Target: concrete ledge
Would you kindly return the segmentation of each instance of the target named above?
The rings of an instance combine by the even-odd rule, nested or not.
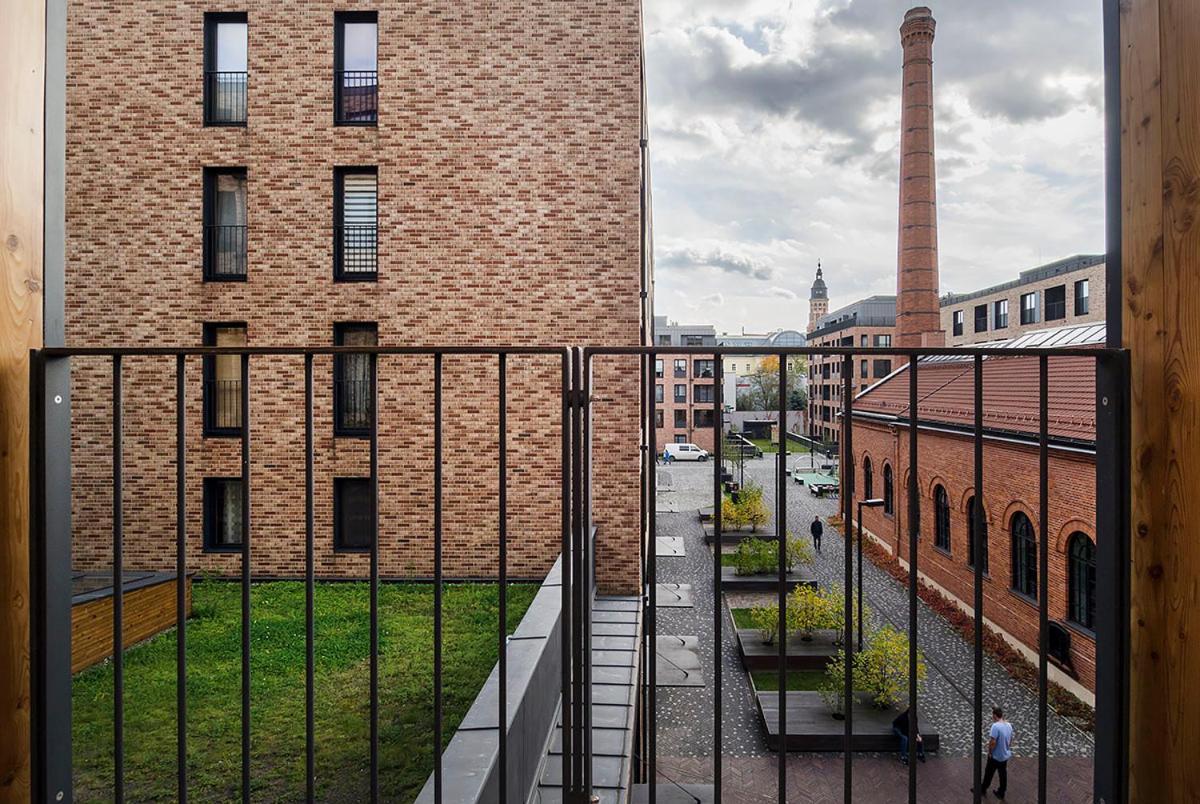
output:
[[[538,779],[539,766],[557,719],[561,670],[561,557],[551,570],[507,644],[507,706],[505,727],[507,735],[507,791],[499,791],[499,666],[495,665],[443,754],[443,801],[470,802],[525,801]],[[431,774],[416,801],[425,804],[434,802],[433,778]]]

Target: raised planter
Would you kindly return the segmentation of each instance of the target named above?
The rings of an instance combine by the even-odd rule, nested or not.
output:
[[[750,575],[737,575],[735,567],[722,567],[721,580],[722,591],[776,592],[779,587],[779,578],[777,573]],[[784,583],[787,593],[801,585],[810,586],[816,588],[818,583],[816,578],[807,567],[801,567],[787,574]]]
[[[777,541],[777,536],[774,531],[765,529],[760,527],[756,532],[748,525],[737,528],[722,527],[721,540],[723,545],[735,545],[745,540],[752,539],[757,539],[765,541]],[[705,544],[712,545],[715,535],[715,525],[706,519],[703,528]]]
[[[778,752],[782,744],[787,751],[838,752],[844,750],[845,720],[834,718],[818,692],[789,690],[786,694],[786,738],[781,740],[778,726],[779,692],[760,692],[756,695],[758,711],[766,732],[767,747]],[[899,713],[896,709],[880,710],[869,703],[856,698],[852,710],[851,750],[861,752],[897,752],[900,743],[892,730],[892,722]],[[923,727],[921,731],[925,752],[938,751],[940,739],[937,732]]]
[[[804,640],[800,634],[794,632],[789,635],[785,663],[788,670],[812,670],[823,671],[828,663],[837,655],[839,649],[834,643],[830,632],[816,632],[812,640]],[[743,668],[748,671],[773,670],[778,667],[778,643],[764,644],[758,629],[740,629],[736,631]]]

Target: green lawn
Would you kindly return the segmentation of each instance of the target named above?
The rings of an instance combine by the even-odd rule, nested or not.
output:
[[[823,671],[807,670],[805,671],[787,671],[787,691],[817,691],[827,675]],[[778,671],[772,670],[770,671],[758,671],[750,673],[757,692],[778,691]]]
[[[740,629],[753,628],[756,627],[752,620],[752,609],[746,608],[736,608],[731,610],[732,617],[736,627]]]
[[[318,584],[315,601],[315,721],[318,798],[323,801],[360,801],[368,799],[369,747],[369,589],[365,583]],[[255,584],[252,591],[252,774],[255,800],[299,800],[304,795],[304,585],[298,581]],[[187,658],[189,790],[193,801],[235,800],[240,783],[240,585],[209,580],[194,584],[194,613],[188,624]],[[432,662],[433,587],[426,584],[385,584],[380,587],[380,781],[382,798],[391,801],[412,801],[432,769],[433,685]],[[176,796],[175,634],[173,630],[127,651],[125,662],[125,781],[128,800],[174,800]],[[494,585],[446,585],[443,600],[443,674],[444,738],[447,743],[497,660],[498,588]],[[112,668],[107,663],[80,673],[73,681],[73,739],[76,801],[112,800]],[[513,631],[538,589],[534,584],[514,584],[509,587],[508,628]]]
[[[777,440],[757,438],[758,439],[749,439],[756,447],[766,453],[778,453],[778,444]],[[806,446],[789,439],[788,444],[788,455],[802,454],[806,454],[810,452],[810,448]]]

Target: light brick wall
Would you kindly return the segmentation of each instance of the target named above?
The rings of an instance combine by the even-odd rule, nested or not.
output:
[[[250,345],[329,345],[337,321],[377,321],[381,345],[504,344],[636,345],[640,340],[639,254],[640,7],[631,0],[365,3],[247,1],[249,40],[249,121],[245,129],[202,126],[203,12],[214,7],[196,0],[165,4],[71,0],[68,32],[67,343],[197,345],[204,321],[246,321]],[[432,571],[432,359],[384,358],[380,371],[381,562],[384,575],[426,575]],[[445,542],[447,575],[494,575],[497,501],[495,359],[445,358]],[[252,362],[254,570],[265,574],[295,575],[303,569],[303,362],[288,358]],[[510,573],[534,578],[549,568],[559,550],[560,367],[557,358],[511,358],[509,371]],[[128,360],[126,383],[126,554],[131,568],[174,566],[174,362]],[[638,458],[637,384],[626,376],[597,375],[609,413],[595,439],[593,502],[603,555],[621,558],[598,563],[602,585],[629,591],[637,588]],[[78,359],[74,380],[74,522],[77,562],[95,567],[108,561],[111,526],[108,366]],[[379,166],[379,282],[332,282],[332,171],[345,164]],[[379,11],[379,127],[332,126],[333,11],[353,8]],[[207,165],[247,168],[249,281],[204,284],[201,267],[202,172]],[[315,364],[318,573],[341,576],[365,573],[365,556],[331,553],[331,477],[367,473],[367,441],[332,437],[330,359],[319,357]],[[188,363],[188,544],[193,569],[236,573],[238,557],[201,552],[201,479],[239,474],[239,441],[202,437],[200,360]]]

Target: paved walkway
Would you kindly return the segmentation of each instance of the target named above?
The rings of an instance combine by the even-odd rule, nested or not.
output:
[[[699,636],[698,650],[707,683],[704,688],[658,688],[658,752],[661,781],[710,782],[713,739],[713,608],[712,553],[704,544],[695,509],[711,501],[711,464],[679,464],[660,468],[657,535],[682,537],[687,556],[658,559],[658,581],[692,584],[694,608],[658,608],[658,633]],[[973,648],[934,612],[919,602],[917,642],[928,664],[928,677],[921,696],[922,720],[941,734],[942,752],[920,768],[921,801],[966,801],[970,779],[973,721]],[[760,790],[773,801],[777,756],[766,748],[746,673],[741,668],[729,618],[723,616],[722,750],[725,766],[724,791],[741,790],[748,801],[759,800],[751,791]],[[1087,800],[1090,787],[1092,738],[1052,712],[1047,725],[1051,783],[1061,801]],[[1037,697],[985,656],[983,697],[989,720],[992,701],[1004,705],[1016,732],[1015,750],[1019,758],[1036,756]],[[788,801],[840,799],[841,756],[790,754],[788,766],[799,785],[794,798],[790,783]],[[888,623],[903,631],[907,628],[908,590],[868,561],[864,567],[864,596],[872,612],[868,627]],[[903,800],[903,767],[892,758],[859,754],[855,765],[864,792],[878,789],[885,800]],[[838,513],[838,501],[815,498],[789,479],[787,526],[792,533],[806,535],[813,515],[829,516]],[[840,536],[829,528],[814,570],[824,586],[842,582],[844,561]],[[775,461],[771,457],[747,462],[746,475],[764,488],[767,505],[774,512]],[[1025,800],[1015,791],[1036,785],[1036,760],[1014,760],[1009,801]],[[839,794],[831,796],[823,779]]]

